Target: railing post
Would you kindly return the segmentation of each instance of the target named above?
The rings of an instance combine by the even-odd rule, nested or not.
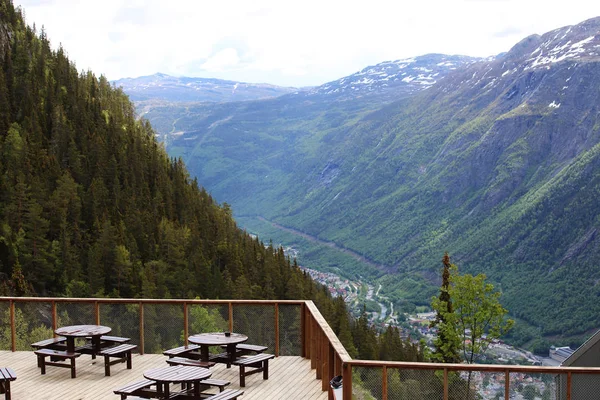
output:
[[[143,355],[144,353],[144,309],[143,302],[139,302],[139,314],[140,322],[139,320],[140,330],[140,345],[139,350],[140,348],[140,354]]]
[[[572,381],[572,374],[569,370],[569,372],[567,372],[567,379],[566,396],[566,400],[571,400]]]
[[[329,390],[328,397],[329,400],[333,400],[333,392],[330,387],[329,383],[335,375],[335,365],[336,361],[335,360],[334,349],[331,343],[327,340],[327,348],[328,370],[328,374],[326,382],[326,388]]]
[[[300,307],[300,321],[301,343],[301,357],[306,358],[306,345],[307,341],[306,328],[306,306],[304,302]]]
[[[448,369],[446,368],[444,368],[443,373],[443,381],[444,391],[443,398],[444,400],[448,400],[449,398],[449,388],[448,373]]]
[[[315,329],[315,325],[316,323],[314,320],[313,316],[311,315],[309,324],[310,338],[310,347],[309,354],[311,362],[311,369],[315,369],[316,367],[316,357],[317,357],[315,349],[315,345],[317,338],[317,334]]]
[[[99,305],[98,301],[95,301],[94,304],[95,322],[96,325],[100,325],[100,318]]]
[[[52,323],[52,327],[53,333],[57,328],[57,310],[56,303],[53,299],[51,303]],[[54,332],[54,337],[58,336],[55,333]]]
[[[387,366],[384,365],[382,368],[382,400],[387,400],[388,398],[388,387],[387,370]]]
[[[184,301],[183,306],[184,326],[184,345],[187,346],[188,344],[188,339],[189,333],[188,329],[189,325],[188,316],[188,303]]]
[[[305,357],[311,360],[312,360],[312,352],[311,354],[313,340],[312,339],[312,317],[308,309],[306,307],[305,314],[305,340],[306,338],[305,345]]]
[[[506,369],[505,372],[505,400],[510,400],[510,373],[508,369]]]
[[[16,334],[15,313],[15,305],[13,300],[10,300],[9,306],[10,308],[10,315],[11,337],[11,348],[12,352],[16,352]]]
[[[342,382],[343,396],[343,400],[352,400],[352,367],[349,363],[344,363],[343,366]]]
[[[279,304],[275,303],[274,309],[275,319],[275,356],[279,358],[279,348],[280,344],[279,337],[280,336],[279,329]]]
[[[230,301],[228,304],[229,309],[228,309],[229,327],[229,331],[232,332],[233,332],[233,305]]]
[[[322,355],[321,358],[321,363],[322,371],[321,375],[322,383],[322,391],[327,391],[329,386],[329,357],[328,353],[329,343],[324,333],[322,333],[321,338],[322,342],[320,347]]]
[[[322,379],[322,333],[320,327],[316,321],[314,322],[315,330],[315,361],[316,375],[316,379]]]

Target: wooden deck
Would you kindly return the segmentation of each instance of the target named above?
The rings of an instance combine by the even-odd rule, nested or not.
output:
[[[14,400],[109,400],[119,400],[119,396],[114,394],[113,390],[126,384],[143,379],[143,371],[167,365],[163,355],[150,354],[144,355],[135,354],[133,358],[133,370],[127,370],[124,363],[111,366],[111,377],[105,377],[102,356],[93,361],[89,355],[83,355],[77,359],[77,378],[71,380],[69,369],[52,367],[47,367],[46,375],[41,375],[36,363],[36,358],[33,352],[18,352],[0,351],[0,367],[12,367],[18,378],[11,385]],[[316,372],[310,368],[310,361],[299,357],[281,356],[269,362],[269,380],[262,380],[262,373],[246,377],[246,388],[239,388],[239,369],[233,365],[231,369],[226,369],[225,365],[219,364],[211,369],[213,378],[227,380],[233,382],[228,388],[244,390],[243,400],[294,399],[311,400],[315,399],[324,400],[328,398],[327,393],[321,390],[321,380],[316,380]]]

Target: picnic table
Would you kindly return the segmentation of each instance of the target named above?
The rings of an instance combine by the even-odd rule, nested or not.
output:
[[[226,346],[226,354],[222,357],[213,358],[213,361],[224,362],[229,366],[236,360],[236,345],[244,342],[248,340],[248,336],[237,333],[211,332],[213,333],[204,333],[193,335],[188,337],[188,341],[200,346],[201,360],[206,362],[210,359],[209,350],[210,346]]]
[[[200,390],[202,380],[209,378],[212,373],[209,369],[200,367],[188,366],[169,366],[145,371],[143,375],[147,379],[156,382],[156,395],[158,399],[169,399],[171,395],[169,387],[170,383],[181,383],[187,389],[176,398],[201,399]]]
[[[0,394],[5,393],[5,400],[11,400],[11,389],[10,385],[11,381],[17,380],[16,373],[11,368],[5,367],[0,367]]]
[[[98,325],[76,325],[72,326],[61,327],[55,330],[55,333],[66,338],[67,353],[75,353],[75,338],[91,338],[91,346],[90,353],[94,356],[101,351],[101,342],[100,337],[111,332],[111,328],[109,327]]]

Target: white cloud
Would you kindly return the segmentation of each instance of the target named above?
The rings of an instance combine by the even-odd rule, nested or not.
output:
[[[338,78],[382,61],[419,55],[431,52],[485,56],[509,50],[512,45],[530,34],[544,32],[600,15],[600,3],[583,0],[571,0],[567,7],[555,0],[431,0],[427,2],[387,0],[358,1],[354,0],[306,0],[301,1],[261,0],[170,0],[98,0],[17,0],[15,4],[23,4],[29,23],[43,24],[52,43],[61,43],[80,69],[91,69],[98,74],[103,73],[110,79],[163,72],[174,74],[192,74],[238,80],[267,82],[295,86],[320,84]]]
[[[212,56],[205,62],[200,66],[200,69],[211,72],[221,72],[228,69],[231,69],[239,65],[240,61],[236,49],[230,48],[222,50]]]

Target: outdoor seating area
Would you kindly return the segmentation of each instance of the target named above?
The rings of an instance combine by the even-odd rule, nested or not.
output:
[[[119,363],[126,362],[128,370],[132,368],[132,351],[137,349],[137,345],[127,344],[132,339],[115,336],[107,336],[106,334],[111,332],[111,328],[99,325],[75,325],[62,327],[55,330],[55,334],[59,336],[32,343],[31,347],[35,349],[34,353],[37,357],[37,365],[42,375],[46,375],[46,367],[50,366],[70,369],[72,379],[77,377],[76,359],[83,354],[89,354],[94,360],[98,354],[104,356],[105,375],[110,377],[110,366]],[[76,340],[84,340],[87,342],[80,346],[76,346]],[[118,358],[111,362],[110,358]]]
[[[246,377],[259,372],[263,372],[263,380],[267,380],[269,371],[268,361],[276,356],[272,354],[266,354],[267,346],[247,344],[248,336],[239,333],[225,332],[212,332],[192,335],[188,337],[189,344],[164,351],[166,364],[142,372],[143,380],[138,380],[114,389],[114,394],[123,399],[139,398],[164,400],[171,399],[202,399],[221,400],[236,399],[244,394],[243,390],[225,388],[231,385],[231,381],[214,377],[212,368],[218,363],[225,365],[228,370],[232,365],[239,366],[239,386],[243,388],[246,384]],[[129,343],[132,339],[116,336],[109,336],[111,327],[96,325],[76,325],[57,328],[54,333],[59,336],[39,341],[31,344],[37,357],[37,366],[44,376],[48,366],[70,369],[72,379],[77,377],[76,359],[88,353],[94,361],[98,355],[104,357],[104,376],[111,376],[111,366],[120,363],[125,363],[128,370],[133,368],[133,353],[139,346]],[[211,354],[210,349],[214,348],[226,350],[217,354]],[[78,341],[86,342],[78,346]]]
[[[116,369],[109,378],[104,375],[104,366],[100,358],[92,361],[89,356],[83,356],[77,359],[77,378],[73,379],[58,368],[53,369],[49,368],[46,375],[40,375],[31,351],[0,351],[0,358],[5,365],[10,365],[19,377],[11,386],[14,400],[25,399],[48,400],[118,400],[122,398],[120,394],[115,394],[114,391],[144,380],[144,372],[167,365],[165,356],[161,354],[132,354],[133,369]],[[279,400],[284,398],[288,400],[324,400],[328,398],[327,392],[323,392],[320,380],[315,379],[315,370],[311,369],[310,360],[295,356],[280,356],[270,361],[270,380],[263,381],[258,377],[250,377],[245,388],[241,388],[238,383],[238,368],[227,369],[225,364],[217,364],[209,370],[213,373],[206,383],[216,380],[230,382],[222,387],[223,391],[232,390],[239,390],[245,393],[238,398],[242,400]],[[201,389],[207,394],[214,396],[222,392],[220,386],[215,385]],[[142,396],[131,394],[125,399],[148,398]],[[180,385],[171,385],[175,388]]]

